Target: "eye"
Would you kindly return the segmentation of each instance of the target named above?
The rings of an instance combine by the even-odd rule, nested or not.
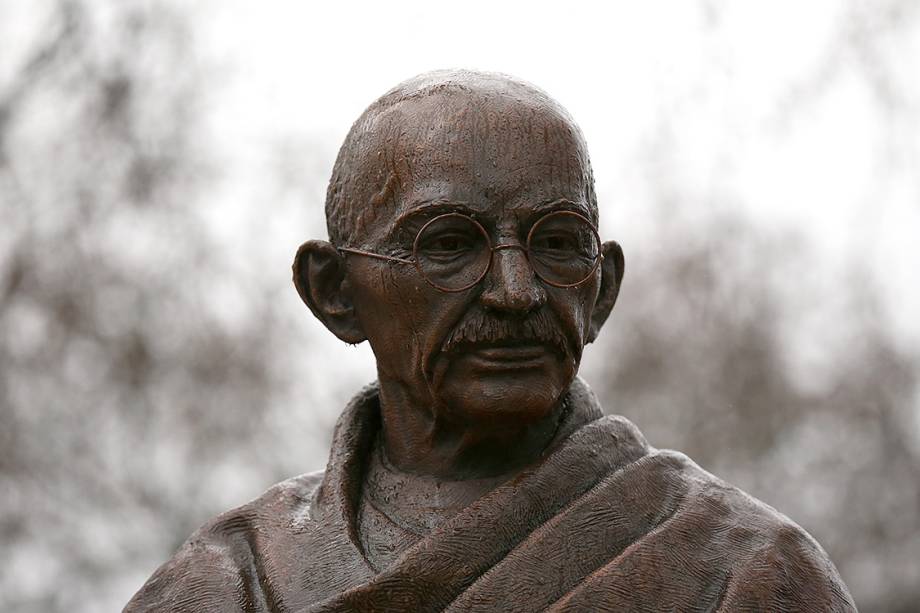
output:
[[[554,252],[560,254],[570,254],[579,251],[579,244],[576,236],[568,233],[558,231],[540,232],[531,238],[531,249],[543,252]]]
[[[463,250],[469,248],[470,244],[469,240],[465,237],[457,234],[453,234],[449,235],[444,235],[436,237],[428,247],[435,250],[449,252]]]
[[[474,240],[467,234],[459,232],[445,232],[432,236],[426,236],[420,247],[425,252],[435,255],[447,255],[463,253],[474,248]]]

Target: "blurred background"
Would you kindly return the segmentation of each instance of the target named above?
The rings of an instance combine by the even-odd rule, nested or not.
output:
[[[776,2],[615,2],[602,12],[589,3],[335,3],[228,1],[2,0],[0,4],[0,552],[0,610],[43,613],[117,611],[193,530],[211,516],[255,497],[279,479],[324,467],[333,423],[348,397],[375,375],[370,349],[342,345],[313,320],[290,283],[290,262],[300,241],[326,236],[322,204],[336,149],[363,108],[395,83],[427,69],[462,67],[508,72],[543,87],[569,109],[589,139],[601,205],[601,235],[623,243],[628,267],[620,302],[599,341],[587,350],[582,370],[608,410],[632,418],[655,446],[682,449],[704,467],[792,516],[826,547],[863,611],[916,612],[920,594],[920,149],[920,4],[911,0]]]

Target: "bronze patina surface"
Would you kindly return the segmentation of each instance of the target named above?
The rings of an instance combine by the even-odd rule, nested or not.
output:
[[[596,232],[598,209],[585,139],[565,110],[538,88],[503,75],[445,70],[409,79],[374,102],[351,128],[335,164],[325,203],[330,240],[304,242],[294,261],[294,282],[307,307],[338,337],[349,344],[368,341],[377,359],[378,381],[355,396],[338,422],[326,471],[285,480],[254,501],[207,522],[136,594],[125,611],[284,611],[855,611],[854,603],[828,556],[809,535],[782,514],[699,468],[682,453],[653,449],[629,420],[604,415],[591,391],[576,375],[584,347],[595,338],[614,306],[624,273],[623,252],[614,241],[601,243]]]

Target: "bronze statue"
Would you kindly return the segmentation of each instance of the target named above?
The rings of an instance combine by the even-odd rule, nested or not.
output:
[[[338,421],[327,470],[279,483],[253,502],[219,516],[195,533],[126,605],[127,612],[542,611],[855,611],[853,600],[822,547],[788,518],[699,468],[683,454],[651,448],[635,426],[622,417],[604,416],[593,394],[576,375],[584,346],[594,340],[614,306],[625,268],[619,244],[600,241],[592,171],[583,136],[565,110],[536,87],[502,75],[445,70],[404,81],[371,105],[353,126],[338,155],[328,189],[326,210],[330,241],[308,241],[299,248],[294,265],[294,284],[307,306],[336,336],[348,343],[370,342],[380,377],[352,400]]]

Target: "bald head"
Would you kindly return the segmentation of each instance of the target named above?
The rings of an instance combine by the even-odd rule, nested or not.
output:
[[[352,126],[338,154],[327,193],[326,216],[331,241],[338,245],[363,245],[373,225],[383,223],[397,212],[400,202],[413,197],[412,190],[454,199],[511,202],[516,198],[549,199],[556,192],[577,193],[596,217],[596,201],[589,158],[582,134],[566,111],[544,92],[527,83],[500,74],[459,71],[440,71],[416,76],[395,87],[372,104]],[[538,190],[531,179],[534,168],[542,172]]]

